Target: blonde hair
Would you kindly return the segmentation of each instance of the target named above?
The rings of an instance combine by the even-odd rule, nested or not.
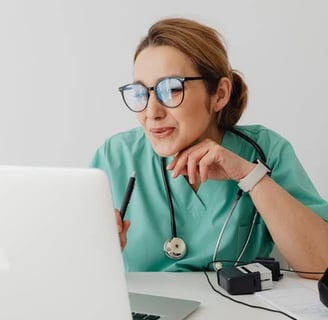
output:
[[[209,94],[213,94],[216,90],[220,79],[223,77],[229,78],[232,84],[232,91],[229,102],[218,114],[218,126],[223,129],[229,129],[237,123],[246,107],[248,94],[248,88],[240,72],[236,70],[231,69],[223,39],[220,33],[212,28],[189,19],[181,18],[169,18],[158,21],[149,28],[148,33],[141,41],[135,50],[134,61],[142,50],[150,46],[170,46],[179,50],[189,57],[196,67],[201,76],[207,79],[207,86]]]

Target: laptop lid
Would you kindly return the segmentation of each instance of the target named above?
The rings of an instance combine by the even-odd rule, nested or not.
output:
[[[56,168],[42,167],[0,166],[0,319],[21,320],[58,320],[115,319],[126,320],[131,319],[131,310],[139,314],[155,314],[166,320],[182,320],[197,309],[200,303],[196,301],[135,293],[128,294],[122,258],[113,211],[113,206],[109,181],[103,170],[87,168]]]
[[[109,184],[106,174],[97,169],[47,168],[7,166],[0,166],[0,319],[21,320],[70,320],[74,319],[87,320],[131,319],[131,314],[121,254],[118,239]]]

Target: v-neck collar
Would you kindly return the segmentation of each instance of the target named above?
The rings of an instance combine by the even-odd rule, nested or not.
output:
[[[188,207],[193,213],[198,212],[204,212],[209,205],[206,205],[215,199],[213,192],[220,192],[220,189],[226,185],[225,181],[211,180],[201,183],[199,188],[197,192],[194,191],[184,176],[180,176],[176,178],[171,178],[171,172],[167,170],[167,176],[172,198],[173,198],[175,203],[184,207],[188,210]],[[232,139],[234,138],[229,131],[225,131],[223,135],[221,145],[226,148],[229,145],[234,143]],[[165,163],[166,166],[171,160],[172,162],[173,157],[167,157]]]

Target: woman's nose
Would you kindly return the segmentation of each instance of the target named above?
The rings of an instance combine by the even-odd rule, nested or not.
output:
[[[164,117],[166,113],[166,109],[158,100],[153,90],[152,89],[149,93],[149,98],[146,110],[145,109],[147,118],[152,118],[157,119],[155,118],[160,118]]]

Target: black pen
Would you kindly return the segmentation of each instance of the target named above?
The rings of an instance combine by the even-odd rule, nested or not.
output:
[[[122,204],[120,211],[122,222],[124,219],[127,208],[129,202],[134,188],[135,182],[136,173],[134,172],[133,172],[130,178],[127,186]]]

